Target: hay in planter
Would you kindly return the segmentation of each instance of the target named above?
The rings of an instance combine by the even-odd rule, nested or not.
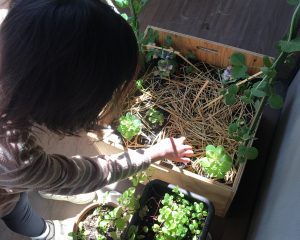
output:
[[[133,94],[127,99],[124,109],[124,113],[130,112],[138,116],[144,125],[141,134],[133,140],[124,142],[126,147],[131,148],[137,148],[151,145],[163,138],[183,136],[187,137],[187,143],[194,147],[194,157],[201,157],[205,156],[205,149],[208,144],[224,146],[226,150],[231,156],[234,159],[239,143],[228,136],[228,125],[239,118],[243,118],[248,122],[252,121],[254,110],[251,106],[239,101],[235,104],[231,106],[226,106],[220,95],[220,91],[222,87],[217,68],[204,63],[200,63],[193,67],[194,71],[190,72],[190,65],[186,64],[179,67],[171,77],[160,77],[156,75],[157,68],[152,69],[143,76],[145,88],[139,96]],[[152,129],[151,125],[147,119],[146,112],[151,106],[167,114],[164,126],[158,131]],[[224,182],[231,185],[237,171],[237,164],[234,164],[232,171],[228,172]],[[205,175],[201,169],[195,166],[190,166],[188,169],[205,177]]]

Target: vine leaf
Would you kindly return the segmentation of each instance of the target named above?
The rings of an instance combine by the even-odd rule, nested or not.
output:
[[[290,41],[283,40],[279,41],[279,46],[282,51],[288,53],[296,52],[300,51],[300,38],[296,38]]]
[[[224,100],[225,104],[230,106],[235,104],[237,100],[235,95],[230,94],[226,94],[224,97]]]
[[[121,230],[123,230],[124,229],[126,225],[126,221],[124,219],[120,218],[119,218],[117,219],[116,219],[115,223],[117,228]]]
[[[127,14],[126,13],[122,13],[121,15],[127,22],[129,19],[129,18]]]
[[[246,60],[245,56],[241,53],[235,53],[231,55],[230,59],[230,63],[235,66],[241,66],[245,65],[246,61]]]
[[[273,94],[268,98],[268,102],[271,107],[275,109],[279,109],[282,108],[283,104],[284,104],[284,100],[283,99],[280,95]]]
[[[247,66],[243,65],[239,66],[233,66],[232,69],[232,77],[235,79],[247,78],[248,77],[247,70],[248,70]]]
[[[238,88],[236,84],[233,84],[229,86],[228,89],[228,93],[234,95],[236,95],[238,92]]]
[[[268,76],[268,78],[274,78],[276,76],[277,72],[276,70],[271,68],[272,67],[262,67],[261,70],[262,71],[264,75]]]
[[[167,36],[164,41],[164,45],[166,48],[170,48],[172,46],[173,42],[172,37],[171,36]]]
[[[291,5],[296,5],[300,3],[300,0],[288,0],[287,2]]]
[[[258,98],[265,97],[267,95],[266,92],[260,89],[252,88],[251,90],[251,94],[256,97],[260,97]]]
[[[258,150],[254,147],[249,147],[242,145],[240,145],[237,153],[239,159],[242,160],[253,160],[257,158],[258,156]]]
[[[259,81],[254,84],[253,85],[252,89],[251,90],[251,94],[256,97],[260,97],[259,98],[267,96],[267,92],[266,89],[268,85],[269,84],[265,81]]]
[[[272,65],[272,63],[269,57],[268,56],[264,56],[263,58],[263,62],[266,67],[270,68]]]
[[[129,6],[129,4],[128,0],[115,0],[116,5],[121,8],[125,8]]]

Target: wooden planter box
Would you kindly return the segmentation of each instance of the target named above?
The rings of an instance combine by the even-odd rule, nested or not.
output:
[[[158,163],[156,164],[152,164],[149,173],[152,179],[159,179],[178,186],[192,192],[196,193],[205,197],[212,201],[214,205],[216,215],[223,217],[225,216],[237,191],[245,166],[245,164],[240,164],[236,177],[232,186],[230,186],[214,181],[180,168],[171,166],[171,167]],[[199,60],[204,62],[221,68],[225,68],[230,65],[230,56],[237,51],[245,55],[250,74],[254,74],[260,71],[260,69],[263,65],[263,55],[258,54],[240,49],[206,40],[154,27],[150,27],[159,33],[159,42],[163,43],[166,36],[171,36],[173,40],[173,48],[184,55],[193,52]],[[114,145],[116,147],[120,149],[120,146]],[[117,150],[111,150],[114,152]]]

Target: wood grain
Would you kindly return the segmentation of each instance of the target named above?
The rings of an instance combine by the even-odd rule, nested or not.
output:
[[[293,11],[293,7],[287,4],[287,0],[226,0],[166,0],[162,1],[158,0],[150,0],[140,16],[142,28],[145,28],[150,25],[182,33],[220,43],[274,57],[278,54],[275,46],[276,42],[284,36],[287,30]]]

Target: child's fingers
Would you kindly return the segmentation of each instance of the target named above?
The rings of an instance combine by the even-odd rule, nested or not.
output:
[[[180,161],[178,162],[186,163],[186,164],[191,162],[192,161],[188,158],[180,158]]]
[[[183,144],[185,142],[186,138],[185,137],[181,137],[177,139],[177,140],[179,144]]]
[[[184,145],[183,147],[185,151],[188,150],[192,150],[194,148],[192,146],[188,145]]]
[[[191,149],[187,149],[189,150],[184,150],[179,154],[183,156],[188,156],[189,157],[194,154],[194,151]]]

